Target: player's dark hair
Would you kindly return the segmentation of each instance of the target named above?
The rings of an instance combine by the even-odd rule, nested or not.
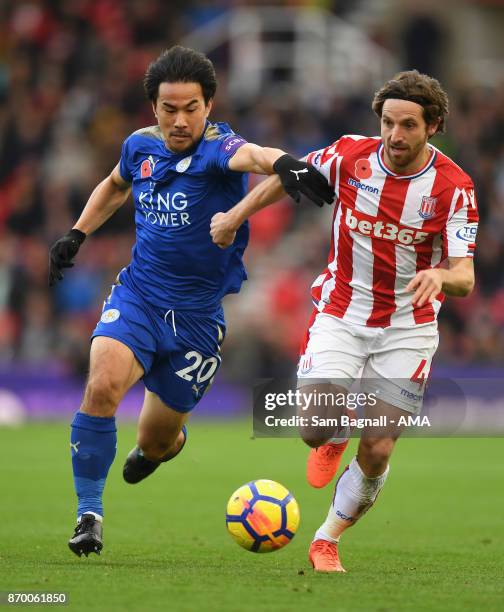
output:
[[[162,52],[160,56],[148,66],[144,79],[144,88],[148,97],[152,102],[156,102],[159,91],[159,85],[164,82],[173,83],[179,82],[200,84],[206,105],[214,97],[217,85],[216,74],[213,64],[205,55],[192,49],[179,46],[174,46]]]
[[[414,70],[399,72],[379,90],[375,93],[372,105],[373,111],[381,118],[384,102],[388,99],[399,99],[414,102],[423,107],[423,117],[428,126],[438,122],[437,133],[445,133],[445,118],[449,111],[449,103],[447,94],[442,88],[438,80]]]

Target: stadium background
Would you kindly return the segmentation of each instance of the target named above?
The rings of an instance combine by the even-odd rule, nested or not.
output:
[[[122,140],[131,132],[154,121],[140,83],[147,64],[164,48],[180,42],[207,52],[216,65],[220,85],[212,119],[228,121],[244,138],[263,145],[278,146],[299,156],[327,144],[346,133],[377,134],[379,124],[369,108],[372,92],[397,69],[416,68],[438,77],[450,93],[451,107],[447,134],[434,141],[474,178],[481,216],[476,263],[477,286],[470,299],[447,299],[440,316],[441,341],[434,366],[477,367],[500,364],[504,355],[504,256],[504,82],[499,57],[504,16],[499,0],[415,4],[390,0],[265,3],[225,2],[164,2],[160,0],[38,0],[1,3],[0,18],[0,381],[5,412],[27,410],[33,416],[73,411],[79,403],[79,389],[87,368],[89,336],[117,271],[128,262],[134,234],[131,200],[83,245],[76,266],[52,292],[47,288],[47,247],[73,225],[91,190],[118,162]],[[326,263],[331,211],[283,202],[260,213],[252,221],[252,236],[246,259],[250,278],[240,295],[226,298],[228,328],[223,365],[212,398],[221,397],[222,410],[242,409],[249,399],[246,390],[255,379],[266,376],[287,376],[294,371],[300,335],[310,310],[309,285]],[[140,395],[136,393],[123,414],[135,415]]]
[[[326,510],[331,491],[310,489],[304,479],[305,448],[300,440],[250,440],[250,386],[257,377],[292,375],[300,336],[310,310],[309,285],[327,258],[331,210],[282,202],[254,217],[247,261],[250,278],[239,295],[226,298],[228,330],[221,373],[191,422],[190,442],[181,457],[137,487],[126,487],[121,478],[122,459],[135,442],[134,423],[120,423],[117,457],[106,485],[105,553],[98,559],[77,559],[65,548],[74,520],[74,497],[68,453],[68,424],[79,403],[87,367],[89,335],[117,271],[128,261],[134,237],[131,201],[82,247],[75,266],[53,292],[47,288],[48,246],[72,226],[93,187],[116,165],[124,137],[153,119],[140,82],[147,64],[164,48],[179,42],[207,51],[217,67],[220,86],[213,119],[228,121],[244,138],[302,155],[347,133],[377,134],[378,124],[369,107],[373,91],[398,69],[417,68],[439,77],[452,98],[447,134],[435,141],[475,179],[481,219],[476,260],[477,288],[468,300],[447,299],[440,316],[441,343],[435,361],[436,371],[446,376],[480,377],[502,374],[504,310],[504,76],[501,63],[504,14],[501,0],[422,2],[394,0],[346,0],[274,3],[141,0],[8,0],[0,3],[0,424],[27,423],[19,427],[0,427],[0,590],[69,592],[73,610],[266,610],[331,609],[359,611],[501,610],[503,598],[502,439],[403,439],[394,454],[392,475],[375,508],[344,540],[341,555],[350,572],[343,577],[314,575],[307,570],[306,549]],[[243,552],[224,535],[224,504],[231,492],[247,480],[263,477],[276,479],[292,489],[301,506],[301,530],[287,550],[264,557]],[[134,420],[142,400],[141,385],[121,404],[119,419]],[[246,419],[223,419],[238,412]]]

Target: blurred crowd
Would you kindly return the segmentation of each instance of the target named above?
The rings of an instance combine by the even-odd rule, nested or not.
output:
[[[225,3],[149,0],[89,0],[51,1],[33,0],[5,3],[0,6],[0,364],[15,361],[42,364],[56,359],[73,371],[84,373],[87,367],[88,339],[116,273],[128,262],[134,238],[133,207],[130,201],[83,245],[75,267],[53,291],[47,287],[48,246],[72,226],[93,188],[117,164],[123,139],[138,128],[155,122],[143,93],[141,80],[147,64],[164,48],[179,42],[182,36],[226,8]],[[299,343],[311,306],[308,287],[326,263],[332,211],[283,201],[259,213],[252,221],[252,237],[246,260],[250,278],[239,295],[225,298],[229,333],[225,344],[224,377],[245,381],[261,376],[292,374]],[[451,108],[447,134],[433,142],[464,168],[475,181],[481,219],[476,260],[477,287],[469,299],[447,299],[440,318],[441,339],[437,363],[496,363],[504,358],[504,148],[504,83],[489,89],[468,85],[450,90]],[[349,98],[338,92],[316,113],[295,99],[279,111],[272,102],[251,100],[231,103],[226,96],[226,48],[212,55],[221,85],[212,119],[228,121],[244,138],[262,145],[277,146],[299,156],[326,145],[345,133],[378,134],[378,124],[370,109],[371,91]]]

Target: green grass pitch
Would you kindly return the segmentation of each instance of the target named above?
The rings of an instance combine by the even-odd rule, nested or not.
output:
[[[66,543],[73,529],[75,505],[69,457],[68,424],[35,424],[16,429],[0,429],[0,591],[67,591],[71,610],[265,611],[325,610],[393,612],[398,611],[503,610],[504,601],[503,578],[504,556],[504,504],[502,439],[402,439],[392,460],[390,478],[375,507],[342,537],[341,554],[347,575],[314,575],[307,562],[307,547],[316,528],[324,518],[333,489],[313,490],[306,484],[304,474],[306,449],[300,440],[250,439],[250,424],[243,422],[199,423],[190,425],[189,441],[182,455],[137,486],[126,485],[121,478],[123,459],[134,443],[134,426],[120,425],[117,457],[109,475],[105,495],[104,550],[101,557],[77,558],[68,549]],[[256,477],[279,480],[293,492],[301,507],[301,526],[292,544],[273,554],[255,555],[239,548],[226,533],[224,516],[227,499],[238,486]],[[351,458],[355,440],[344,458]]]

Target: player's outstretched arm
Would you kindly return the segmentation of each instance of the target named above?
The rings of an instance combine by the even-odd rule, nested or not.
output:
[[[282,150],[259,146],[251,143],[247,143],[241,146],[229,161],[229,168],[232,170],[262,174],[277,174],[282,184],[284,191],[298,203],[302,193],[319,206],[323,206],[324,202],[332,203],[334,196],[334,190],[328,183],[325,177],[310,164],[296,159]]]
[[[260,183],[253,189],[237,204],[226,213],[218,213],[214,215],[211,221],[211,230],[210,232],[213,242],[222,248],[227,248],[233,243],[238,229],[252,214],[281,199],[285,193],[281,182],[278,176],[273,175]]]
[[[77,222],[71,230],[51,247],[49,261],[49,285],[53,286],[56,281],[63,278],[63,269],[72,267],[74,265],[72,261],[87,235],[99,228],[116,210],[124,204],[131,190],[131,185],[123,180],[119,172],[117,165],[110,175],[95,187]]]
[[[131,189],[131,184],[125,181],[121,176],[119,172],[119,165],[117,165],[109,176],[104,179],[92,192],[79,218],[74,227],[88,236],[102,225],[123,205],[130,193]]]

